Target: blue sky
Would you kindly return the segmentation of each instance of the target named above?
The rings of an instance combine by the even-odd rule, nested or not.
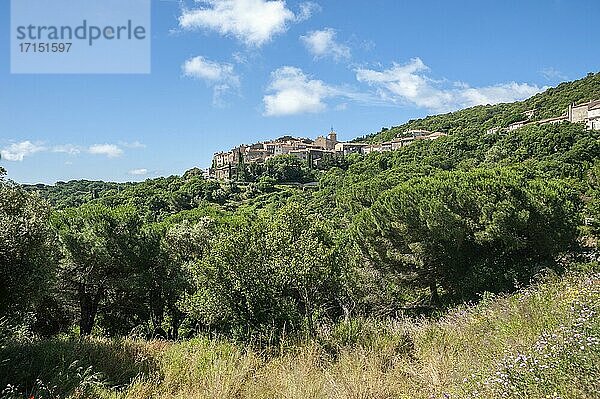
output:
[[[266,140],[287,134],[313,138],[334,126],[340,139],[347,140],[416,118],[473,105],[522,99],[562,81],[576,79],[599,70],[600,58],[597,42],[597,18],[600,13],[598,0],[503,0],[409,1],[395,0],[349,1],[317,0],[313,1],[235,0],[181,1],[152,0],[152,73],[145,75],[10,75],[10,40],[7,28],[0,37],[0,113],[0,165],[8,170],[8,177],[23,184],[85,178],[118,181],[140,180],[161,175],[180,174],[192,167],[208,167],[213,153],[239,144]],[[0,10],[2,24],[10,25],[9,1],[1,1]]]

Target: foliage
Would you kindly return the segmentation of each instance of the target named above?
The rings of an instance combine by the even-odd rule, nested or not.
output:
[[[326,222],[307,215],[299,205],[292,203],[272,216],[264,216],[234,228],[225,228],[213,233],[215,238],[209,239],[205,227],[196,229],[197,233],[187,240],[194,248],[201,246],[201,250],[186,249],[185,253],[195,254],[196,261],[191,264],[191,273],[194,278],[195,292],[186,300],[185,307],[192,316],[198,319],[202,327],[243,340],[271,341],[278,339],[279,334],[305,332],[312,334],[321,318],[331,318],[336,316],[342,290],[341,281],[343,274],[341,259],[331,227]]]
[[[85,335],[92,333],[97,313],[100,309],[109,330],[121,330],[129,324],[119,316],[138,316],[127,306],[142,306],[133,287],[140,287],[140,275],[148,258],[145,251],[151,243],[144,244],[141,221],[132,208],[119,208],[111,209],[101,205],[89,204],[81,207],[62,211],[55,215],[55,221],[64,255],[59,275],[71,297],[78,305],[80,334]],[[112,319],[116,312],[120,313],[116,320]]]
[[[4,182],[0,174],[0,317],[11,316],[18,325],[26,313],[33,311],[43,298],[43,294],[52,290],[54,285],[53,273],[56,265],[57,255],[53,247],[54,235],[49,222],[50,210],[45,202],[35,195],[28,193],[21,188],[9,182]]]
[[[513,122],[526,119],[523,113],[529,110],[535,110],[534,120],[538,120],[563,115],[570,104],[600,99],[600,73],[590,73],[585,78],[571,82],[562,83],[555,88],[551,88],[524,101],[505,104],[477,106],[441,115],[429,116],[423,119],[412,120],[402,125],[383,129],[378,133],[368,135],[361,139],[371,142],[380,142],[390,140],[408,130],[415,129],[426,129],[432,131],[441,131],[451,134],[469,132],[474,132],[484,133],[488,129],[496,127],[504,127]]]
[[[591,396],[590,389],[598,380],[597,275],[569,277],[521,289],[550,271],[560,273],[576,259],[597,259],[600,211],[600,134],[570,123],[526,127],[515,131],[486,134],[485,129],[520,119],[525,110],[536,108],[534,119],[555,115],[570,103],[600,97],[600,73],[556,88],[520,103],[483,106],[427,118],[384,131],[368,140],[386,140],[411,127],[452,133],[433,141],[422,140],[396,151],[324,159],[316,167],[291,156],[274,157],[264,164],[241,164],[237,181],[204,180],[200,170],[130,184],[76,181],[47,186],[20,186],[4,180],[4,169],[0,171],[0,380],[6,387],[3,396],[143,397],[438,397],[499,396],[510,388],[514,396],[538,397],[548,388],[567,398]],[[180,342],[119,340],[125,336],[186,341]],[[502,296],[520,289],[519,295]]]
[[[563,182],[553,181],[529,180],[510,170],[474,170],[470,172],[444,172],[431,177],[417,178],[401,184],[378,198],[371,208],[357,215],[356,228],[357,240],[375,267],[388,271],[416,287],[429,287],[433,302],[439,305],[438,286],[453,297],[470,300],[477,293],[485,291],[500,291],[512,288],[514,284],[526,284],[540,266],[553,267],[557,255],[569,249],[577,237],[579,199],[576,192]]]
[[[310,341],[286,341],[266,352],[216,339],[199,338],[177,342],[87,338],[82,340],[53,339],[40,341],[27,345],[14,345],[0,351],[0,358],[11,359],[0,364],[0,383],[18,393],[30,393],[39,386],[55,387],[55,393],[62,396],[98,398],[183,397],[214,398],[390,398],[492,398],[515,397],[576,399],[594,397],[600,375],[598,312],[600,277],[597,271],[571,273],[562,279],[549,275],[531,287],[509,296],[487,296],[476,306],[461,305],[438,320],[380,320],[352,319],[318,331],[317,339]],[[82,379],[84,387],[95,386],[93,391],[77,390],[76,386]]]
[[[273,157],[263,164],[241,164],[237,181],[206,180],[197,167],[180,176],[161,177],[137,183],[111,183],[82,181],[23,187],[2,180],[0,202],[0,260],[4,285],[0,297],[10,329],[49,337],[65,331],[73,335],[160,337],[170,339],[214,334],[260,345],[281,341],[285,337],[314,337],[320,329],[356,317],[367,320],[392,315],[431,315],[464,300],[477,300],[484,291],[509,292],[529,283],[543,268],[561,271],[567,259],[583,256],[594,260],[598,233],[600,132],[587,131],[582,124],[534,125],[510,132],[484,133],[488,127],[505,125],[521,117],[525,110],[537,108],[534,118],[542,118],[574,102],[599,97],[598,75],[592,75],[518,103],[478,107],[410,122],[402,127],[388,129],[370,141],[388,139],[407,127],[446,131],[452,134],[433,141],[422,140],[396,151],[326,158],[316,166],[291,155]]]
[[[96,398],[100,397],[99,390],[104,387],[126,385],[141,373],[147,373],[150,369],[151,361],[145,354],[145,347],[140,343],[115,339],[113,340],[94,338],[76,340],[60,337],[31,343],[13,342],[2,349],[0,357],[5,360],[0,365],[0,396],[4,398],[14,398],[33,397],[41,399],[51,399],[67,397]]]

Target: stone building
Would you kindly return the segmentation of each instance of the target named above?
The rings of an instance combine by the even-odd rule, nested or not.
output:
[[[365,154],[366,155],[373,152],[384,152],[385,150],[383,144],[372,144],[365,146],[362,151],[364,155]]]
[[[448,136],[448,134],[441,132],[434,132],[425,136],[421,137],[421,139],[428,140],[434,140],[439,138]]]
[[[543,125],[546,124],[556,124],[561,123],[568,120],[568,118],[564,115],[559,117],[550,118],[544,119],[533,123],[536,124]]]
[[[363,149],[369,146],[368,144],[364,143],[337,143],[335,146],[335,152],[340,155],[345,156],[356,153],[359,154],[363,153]]]
[[[587,118],[588,113],[588,109],[589,103],[577,105],[573,104],[568,107],[567,118],[569,122],[574,123],[578,123],[585,122]]]
[[[335,151],[321,148],[314,147],[312,148],[308,148],[290,151],[289,154],[294,155],[300,159],[304,161],[309,165],[318,166],[323,157],[327,155],[335,156],[336,155]]]
[[[564,122],[577,123],[581,123],[585,124],[587,129],[592,130],[600,130],[600,100],[595,100],[580,104],[573,103],[567,108],[566,113],[561,116],[534,121],[529,120],[534,114],[535,110],[526,111],[524,114],[528,119],[512,123],[506,129],[506,131],[513,131],[528,125],[536,125],[555,124]],[[497,132],[502,130],[504,130],[498,127],[486,130],[488,134]]]
[[[507,127],[507,131],[513,131],[521,128],[527,124],[528,124],[527,121],[519,121],[517,122],[512,123]]]
[[[235,178],[236,168],[242,159],[242,152],[245,151],[246,146],[241,146],[226,152],[220,152],[214,154],[211,168],[209,170],[209,175],[219,180],[229,180]]]
[[[587,124],[587,128],[591,130],[600,130],[600,100],[596,100],[596,101],[589,103],[588,107]]]
[[[397,138],[391,141],[391,150],[396,150],[404,147],[411,144],[416,141],[421,140],[434,140],[440,137],[447,136],[447,134],[442,132],[432,132],[425,130],[419,129],[421,130],[411,130],[404,132],[406,133],[399,134]]]
[[[314,142],[309,139],[286,136],[271,141],[249,145],[242,145],[227,152],[214,153],[212,166],[209,170],[210,177],[221,180],[231,180],[237,178],[237,171],[240,164],[261,163],[275,156],[289,154],[293,155],[304,161],[311,166],[317,166],[324,156],[328,155],[335,156],[346,156],[352,154],[368,154],[372,152],[381,152],[397,150],[410,144],[417,140],[434,140],[447,134],[440,132],[433,132],[422,130],[409,130],[391,141],[378,144],[356,143],[338,142],[336,132],[332,130],[326,137],[320,135]]]
[[[337,136],[336,132],[332,129],[330,133],[326,137],[320,136],[315,139],[314,144],[316,147],[321,148],[327,150],[334,150],[335,146],[338,142],[337,140]]]
[[[392,151],[392,141],[389,141],[381,143],[381,152],[385,152]]]
[[[326,153],[335,154],[335,146],[337,143],[337,134],[332,130],[326,137],[320,136],[314,141],[304,138],[297,138],[290,136],[284,136],[274,140],[248,145],[242,145],[227,152],[214,153],[212,166],[209,170],[210,177],[221,180],[231,180],[237,178],[237,171],[240,164],[263,163],[272,157],[281,155],[292,154],[306,161],[312,165],[316,164]]]

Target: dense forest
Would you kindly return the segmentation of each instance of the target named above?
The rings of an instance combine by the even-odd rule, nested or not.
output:
[[[23,186],[7,180],[0,169],[0,380],[8,398],[36,391],[36,397],[59,397],[85,391],[50,375],[58,389],[44,388],[34,372],[16,372],[19,355],[44,342],[65,343],[91,338],[161,340],[219,340],[259,351],[299,342],[322,342],[331,331],[363,323],[387,323],[397,320],[440,320],[451,309],[522,290],[545,276],[569,274],[575,268],[594,269],[600,225],[600,133],[578,124],[534,125],[510,132],[485,133],[488,128],[519,120],[525,110],[536,109],[535,119],[561,115],[570,103],[600,98],[600,74],[589,74],[585,79],[560,85],[520,103],[481,106],[409,122],[360,139],[370,141],[389,140],[408,128],[423,128],[450,133],[434,141],[420,141],[396,151],[328,160],[317,171],[289,156],[277,157],[261,167],[248,167],[241,182],[222,182],[204,179],[200,170],[138,183],[114,183],[83,181],[60,182],[52,186]],[[599,380],[590,380],[578,384],[584,398]],[[131,383],[135,375],[112,383],[111,389]],[[342,356],[323,342],[330,356]],[[299,183],[319,182],[314,188]]]

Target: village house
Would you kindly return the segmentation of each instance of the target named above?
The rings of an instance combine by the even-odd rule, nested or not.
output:
[[[534,122],[536,124],[542,125],[549,124],[554,124],[561,123],[567,120],[564,115],[559,117],[548,118]]]
[[[392,151],[392,142],[390,141],[385,142],[381,143],[381,152],[385,152]]]
[[[578,105],[573,104],[568,107],[567,116],[568,121],[572,123],[578,123],[585,122],[587,118],[588,110],[589,103],[586,103]]]
[[[209,170],[210,177],[221,180],[228,180],[235,179],[237,175],[237,170],[240,164],[262,163],[274,156],[290,154],[295,156],[312,166],[318,166],[325,155],[338,156],[347,156],[351,154],[368,154],[372,152],[381,152],[397,150],[411,144],[417,140],[433,140],[448,135],[441,132],[432,132],[420,129],[406,131],[401,136],[390,141],[379,144],[338,142],[336,132],[332,130],[327,136],[320,136],[314,141],[309,139],[286,136],[271,141],[249,145],[242,145],[227,152],[221,152],[214,154],[212,166]]]
[[[315,148],[309,148],[291,151],[290,154],[295,156],[313,166],[318,166],[320,162],[325,155],[329,155],[334,156],[336,155],[335,151],[321,148]]]
[[[255,145],[260,146],[266,151],[265,155],[265,159],[271,156],[283,155],[287,154],[291,151],[301,148],[304,148],[313,142],[307,139],[299,139],[293,138],[289,136],[286,136],[272,141],[261,143]]]
[[[395,151],[414,142],[415,138],[411,136],[407,137],[394,139],[390,142],[391,144],[391,150]]]
[[[237,166],[239,164],[241,157],[241,146],[228,152],[221,152],[214,154],[212,166],[209,170],[209,175],[219,180],[228,180],[234,177],[235,170],[234,166]]]
[[[410,130],[398,135],[396,139],[378,144],[373,144],[363,147],[362,152],[364,155],[374,152],[379,152],[394,151],[409,145],[418,140],[434,140],[441,137],[447,136],[447,134],[442,132],[432,132],[425,130]]]
[[[275,140],[249,145],[241,145],[227,152],[214,153],[212,166],[209,170],[210,177],[221,180],[230,180],[236,178],[237,170],[240,164],[262,163],[272,157],[281,155],[292,154],[314,165],[327,153],[335,154],[334,150],[337,143],[337,136],[336,132],[332,130],[326,137],[320,136],[314,141],[304,138],[296,138],[289,136],[285,136]]]
[[[519,121],[509,124],[507,128],[507,131],[513,131],[521,128],[527,124],[529,123],[525,120],[522,121]]]
[[[411,144],[419,140],[434,140],[441,137],[447,136],[447,134],[442,132],[432,132],[425,130],[420,129],[418,130],[410,130],[397,136],[402,136],[395,139],[391,141],[391,150],[396,150],[402,148]]]
[[[588,130],[600,130],[600,100],[595,100],[580,104],[570,104],[565,114],[558,117],[554,117],[535,121],[530,121],[534,114],[535,110],[524,111],[524,115],[528,118],[526,120],[518,121],[510,124],[506,129],[508,132],[516,130],[528,125],[536,125],[555,124],[564,122],[577,123],[581,123],[585,124]],[[488,134],[492,134],[504,129],[497,127],[486,130]]]
[[[315,139],[314,144],[317,147],[327,150],[334,150],[335,146],[338,142],[337,140],[337,136],[336,132],[332,129],[330,133],[326,137],[320,136]]]
[[[356,153],[359,154],[363,153],[363,148],[370,146],[365,143],[337,143],[335,146],[335,152],[340,155],[345,156]]]
[[[432,133],[432,132],[429,131],[424,129],[412,129],[402,133],[402,136],[411,136],[414,138],[428,135]]]
[[[365,146],[362,151],[364,152],[362,153],[366,155],[374,152],[383,152],[383,146],[380,144],[372,144]]]
[[[422,139],[429,140],[434,140],[439,138],[448,136],[448,134],[441,132],[435,132],[423,137]]]
[[[600,130],[600,99],[589,104],[588,109],[588,113],[587,128],[591,130]]]

